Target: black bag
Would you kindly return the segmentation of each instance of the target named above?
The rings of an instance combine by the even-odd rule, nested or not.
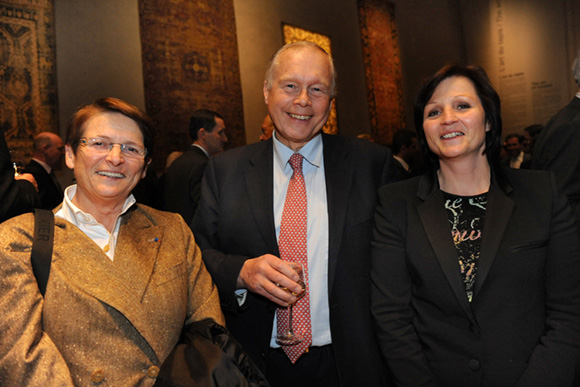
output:
[[[268,383],[262,374],[227,329],[208,318],[191,324],[185,327],[179,342],[162,365],[155,386],[160,387],[238,387],[269,387]],[[32,268],[37,281],[40,292],[44,296],[46,291],[52,258],[54,231],[54,215],[51,210],[35,209],[35,223],[31,259]]]
[[[211,387],[269,387],[268,383],[263,375],[247,355],[239,344],[226,328],[216,323],[211,318],[192,323],[185,327],[180,341],[162,365],[155,386],[160,387],[184,387],[188,386]]]

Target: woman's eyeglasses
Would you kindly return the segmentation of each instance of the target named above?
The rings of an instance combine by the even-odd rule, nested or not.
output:
[[[121,152],[125,157],[137,159],[143,159],[147,154],[147,149],[143,147],[137,145],[133,145],[116,143],[111,142],[101,138],[84,138],[84,137],[79,140],[79,145],[87,148],[94,152],[102,154],[106,154],[110,152],[115,145],[119,145]]]

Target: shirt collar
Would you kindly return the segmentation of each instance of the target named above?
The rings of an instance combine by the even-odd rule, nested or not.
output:
[[[198,144],[194,143],[191,145],[194,146],[202,150],[207,157],[209,158],[210,156],[207,150],[202,146]]]
[[[308,163],[317,168],[321,166],[323,151],[322,153],[323,146],[322,139],[322,135],[318,134],[307,143],[298,151]],[[295,152],[277,139],[277,134],[275,131],[272,137],[274,146],[274,156],[277,160],[277,163],[285,168],[290,158]]]
[[[83,211],[73,204],[72,200],[76,193],[77,185],[75,184],[66,188],[65,190],[63,203],[61,208],[55,215],[64,219],[78,226],[80,224],[99,224],[92,215]],[[119,216],[123,215],[136,201],[132,193],[130,194],[126,200]]]

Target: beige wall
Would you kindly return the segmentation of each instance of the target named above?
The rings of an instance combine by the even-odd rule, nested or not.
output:
[[[64,136],[69,119],[78,106],[92,102],[97,97],[119,97],[141,108],[145,108],[138,16],[138,0],[55,0],[55,27],[58,95],[61,132]]]
[[[462,18],[465,38],[467,42],[467,58],[485,68],[502,100],[502,113],[504,124],[504,134],[522,131],[524,127],[535,123],[543,124],[572,98],[577,89],[571,73],[571,65],[575,55],[580,46],[580,20],[571,16],[580,16],[580,2],[567,0],[502,0],[484,1],[462,0]]]

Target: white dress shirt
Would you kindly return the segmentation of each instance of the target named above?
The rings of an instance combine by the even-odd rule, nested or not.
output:
[[[66,220],[75,225],[102,249],[113,262],[114,254],[120,226],[120,218],[136,201],[132,193],[126,200],[121,213],[117,216],[112,234],[101,224],[96,221],[92,215],[81,210],[71,202],[76,192],[77,184],[66,187],[63,203],[61,209],[55,215],[55,216]]]

